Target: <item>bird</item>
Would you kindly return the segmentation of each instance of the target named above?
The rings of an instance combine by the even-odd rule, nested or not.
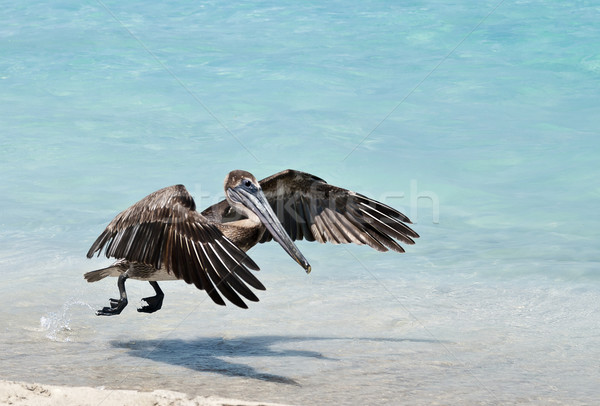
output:
[[[109,305],[95,312],[101,316],[119,315],[129,303],[124,282],[128,279],[149,281],[156,294],[142,299],[146,304],[136,310],[145,313],[153,313],[162,308],[164,294],[157,281],[182,280],[206,292],[213,302],[219,305],[227,305],[224,299],[241,308],[248,308],[244,300],[259,302],[258,296],[250,289],[261,290],[267,289],[251,271],[259,271],[259,266],[245,253],[256,244],[275,241],[309,274],[312,268],[293,241],[303,240],[337,244],[352,243],[369,246],[378,251],[393,251],[401,253],[405,251],[399,242],[412,245],[419,236],[410,226],[410,219],[394,208],[358,193],[329,184],[317,176],[297,170],[287,169],[259,181],[249,172],[242,170],[231,171],[224,180],[225,199],[200,212],[196,211],[194,199],[183,185],[170,186],[153,192],[117,215],[93,243],[87,254],[88,259],[105,252],[106,257],[117,259],[111,266],[83,274],[86,281],[95,282],[110,276],[118,278],[119,299],[110,299]]]

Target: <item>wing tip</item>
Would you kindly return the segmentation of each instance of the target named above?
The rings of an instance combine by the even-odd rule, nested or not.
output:
[[[244,309],[248,309],[248,307],[246,303],[242,301],[241,304],[233,303],[240,308]]]

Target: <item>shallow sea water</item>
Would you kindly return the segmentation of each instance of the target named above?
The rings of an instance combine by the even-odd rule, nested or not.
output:
[[[64,1],[4,2],[0,22],[0,294],[0,378],[58,384],[148,390],[160,389],[307,405],[332,404],[595,404],[599,402],[600,319],[599,182],[600,7],[592,2],[425,2],[171,2]],[[153,293],[148,284],[128,281],[130,305],[119,317],[101,318],[93,314],[118,292],[115,279],[87,285],[81,274],[109,263],[108,258],[85,259],[85,253],[98,234],[119,211],[160,187],[183,182],[201,209],[223,198],[222,181],[229,170],[243,168],[261,178],[291,166],[395,206],[410,216],[422,238],[404,254],[378,253],[364,247],[297,243],[314,269],[308,277],[277,245],[257,246],[250,251],[266,289],[248,310],[213,305],[205,294],[183,283],[163,282],[166,300],[162,311],[147,316],[135,312],[138,300]],[[110,404],[111,391],[98,404]]]

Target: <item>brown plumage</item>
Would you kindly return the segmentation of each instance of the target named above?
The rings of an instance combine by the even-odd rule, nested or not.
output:
[[[419,238],[418,234],[404,223],[412,223],[405,215],[390,207],[360,194],[328,184],[318,177],[302,172],[288,170],[274,175],[260,181],[263,192],[292,240],[317,241],[321,243],[330,242],[335,244],[346,243],[366,244],[379,251],[387,251],[388,248],[398,252],[405,251],[394,239],[409,244],[414,244],[413,238]],[[273,237],[268,233],[264,233],[260,243],[270,241]]]
[[[249,172],[237,170],[229,173],[224,183],[226,199],[198,213],[193,199],[182,184],[161,189],[149,195],[116,216],[94,243],[87,254],[89,258],[104,251],[106,256],[120,259],[108,268],[86,273],[85,277],[90,283],[108,276],[119,276],[120,299],[111,299],[110,306],[98,311],[99,315],[119,314],[128,302],[123,282],[128,278],[150,281],[156,292],[156,296],[144,299],[149,305],[137,310],[151,313],[161,308],[163,295],[156,280],[181,279],[207,292],[215,303],[225,305],[220,294],[239,307],[247,307],[239,295],[251,301],[259,301],[247,285],[260,290],[266,289],[250,271],[260,269],[245,252],[257,243],[263,243],[275,239],[293,259],[310,272],[310,266],[292,241],[304,239],[308,241],[366,244],[377,250],[405,252],[396,240],[411,245],[419,235],[406,225],[410,220],[395,209],[362,195],[329,184],[316,176],[293,170],[282,171],[258,182]]]

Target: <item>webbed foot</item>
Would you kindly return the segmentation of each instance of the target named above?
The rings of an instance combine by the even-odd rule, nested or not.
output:
[[[162,306],[164,295],[157,295],[155,296],[147,297],[142,299],[143,301],[147,303],[147,305],[145,305],[137,309],[138,312],[151,313],[158,311]]]
[[[101,316],[99,315],[106,316],[117,315],[121,313],[123,309],[127,306],[128,302],[127,298],[121,299],[119,300],[110,298],[110,307],[105,307],[97,311],[95,315]]]

